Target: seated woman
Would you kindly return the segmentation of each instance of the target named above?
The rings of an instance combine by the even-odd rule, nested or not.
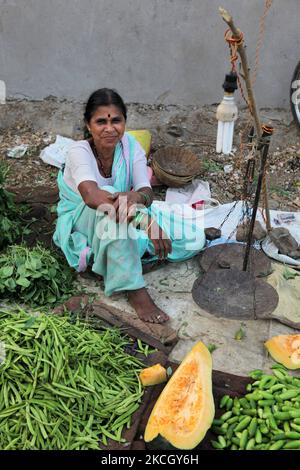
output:
[[[153,195],[147,174],[146,158],[143,149],[135,139],[125,132],[127,109],[122,99],[116,91],[104,88],[96,91],[90,96],[86,105],[84,118],[91,137],[86,140],[79,140],[71,146],[64,168],[59,172],[58,181],[60,198],[56,230],[53,237],[55,244],[61,248],[69,264],[78,271],[84,271],[89,263],[93,272],[103,276],[106,296],[121,291],[127,292],[129,302],[143,321],[155,323],[163,323],[169,319],[168,315],[155,305],[146,289],[142,271],[142,263],[160,259],[179,261],[192,257],[202,249],[205,243],[204,230],[200,230],[190,221],[153,201]]]

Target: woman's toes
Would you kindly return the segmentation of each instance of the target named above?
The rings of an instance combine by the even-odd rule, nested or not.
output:
[[[154,320],[153,319],[154,323],[163,323],[169,320],[169,316],[162,312],[157,313],[153,316]]]

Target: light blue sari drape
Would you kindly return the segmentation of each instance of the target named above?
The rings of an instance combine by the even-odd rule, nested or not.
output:
[[[141,258],[146,252],[150,255],[146,258],[147,263],[156,259],[154,245],[144,232],[136,229],[130,224],[117,224],[102,212],[89,208],[84,202],[80,195],[76,193],[65,183],[61,169],[58,176],[58,183],[60,199],[57,210],[58,216],[56,228],[53,238],[54,242],[63,252],[70,266],[79,271],[86,269],[86,263],[90,263],[94,272],[103,276],[106,296],[118,291],[139,289],[146,285],[142,274],[142,265]],[[143,210],[156,220],[172,241],[172,252],[168,257],[168,261],[181,261],[192,257],[202,249],[205,243],[204,230],[196,226],[193,221],[185,219],[172,212],[168,205],[164,206],[154,202],[149,209]],[[132,166],[134,162],[134,154],[135,138],[125,133],[123,139],[116,147],[112,171],[113,186],[105,186],[100,188],[113,193],[130,191],[132,184]]]

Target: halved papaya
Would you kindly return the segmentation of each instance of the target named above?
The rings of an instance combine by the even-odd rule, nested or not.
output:
[[[273,358],[273,359],[282,364],[289,369],[296,369],[300,368],[300,333],[295,335],[282,335],[274,336],[264,343],[268,351]]]
[[[154,407],[150,416],[145,430],[144,439],[149,449],[194,449],[203,439],[213,420],[215,410],[212,389],[212,360],[211,355],[207,348],[202,342],[198,342],[187,355],[175,372],[171,377],[159,397]]]

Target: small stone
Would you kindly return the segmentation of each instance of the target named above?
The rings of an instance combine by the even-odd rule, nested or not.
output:
[[[221,230],[213,227],[207,227],[209,228],[205,228],[205,235],[208,240],[213,240],[217,239],[221,237]]]
[[[248,239],[249,224],[240,224],[238,227],[236,236],[236,240],[240,242],[246,242]],[[264,229],[259,221],[255,221],[253,233],[253,239],[256,240],[261,240],[265,238],[267,234],[266,230],[264,230]]]
[[[291,253],[299,250],[299,246],[297,242],[292,236],[289,231],[289,230],[283,227],[278,227],[280,228],[273,228],[269,233],[270,238],[272,241],[276,246],[281,254],[288,255],[289,257],[289,253]]]

